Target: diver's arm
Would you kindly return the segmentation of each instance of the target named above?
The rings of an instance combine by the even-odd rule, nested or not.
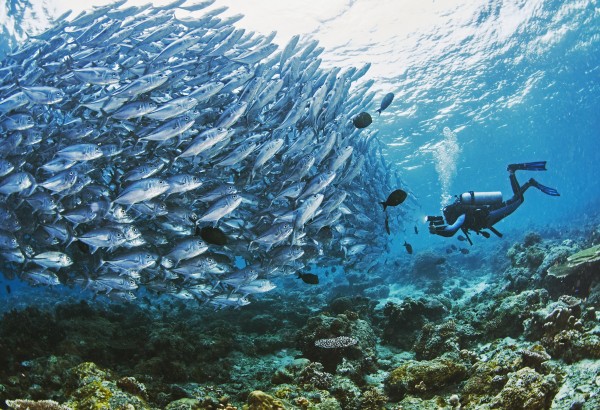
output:
[[[457,219],[452,225],[442,225],[438,226],[430,225],[429,229],[430,233],[438,235],[445,237],[451,237],[461,228],[464,223],[467,214],[461,214]]]

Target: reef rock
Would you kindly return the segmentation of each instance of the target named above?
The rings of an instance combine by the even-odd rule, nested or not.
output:
[[[548,409],[554,396],[558,390],[558,384],[556,378],[552,375],[544,376],[534,371],[533,369],[525,367],[510,375],[508,380],[501,392],[495,398],[491,408],[499,408],[507,410],[518,410],[522,409],[535,410],[541,410]]]
[[[377,340],[373,330],[367,321],[359,319],[354,314],[340,314],[332,316],[322,314],[309,319],[307,325],[298,332],[298,347],[306,357],[312,361],[322,363],[326,371],[333,373],[344,358],[355,362],[355,367],[359,369],[369,365],[370,359],[374,354],[373,350]],[[322,346],[332,344],[331,348]],[[332,342],[327,344],[323,340]],[[336,345],[335,341],[340,341]]]
[[[398,400],[403,398],[405,394],[409,394],[427,397],[438,393],[445,388],[461,381],[465,379],[467,375],[467,369],[465,365],[452,358],[446,357],[442,357],[429,361],[420,361],[410,360],[400,366],[391,372],[385,382],[386,391],[392,399]]]

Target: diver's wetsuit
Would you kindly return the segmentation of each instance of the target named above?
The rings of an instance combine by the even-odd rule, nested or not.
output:
[[[512,164],[508,166],[509,178],[514,195],[507,201],[473,204],[476,193],[470,192],[472,203],[465,203],[459,195],[453,204],[447,206],[443,209],[444,217],[433,217],[428,217],[430,233],[446,237],[452,237],[460,228],[466,235],[469,229],[488,238],[490,234],[481,230],[488,229],[497,235],[502,236],[492,225],[514,212],[524,201],[524,192],[532,186],[551,196],[560,196],[555,189],[544,186],[532,178],[523,185],[518,184],[515,174],[515,170],[546,170],[544,161],[536,162],[520,164]],[[447,225],[444,224],[444,219]]]

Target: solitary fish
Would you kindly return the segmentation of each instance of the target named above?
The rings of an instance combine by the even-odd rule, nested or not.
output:
[[[408,243],[405,241],[403,245],[405,247],[408,254],[413,254],[413,250],[412,245]]]
[[[359,129],[365,128],[371,124],[372,122],[372,117],[366,112],[360,112],[355,118],[354,116],[353,122],[354,126]]]
[[[302,280],[304,283],[311,284],[319,284],[319,279],[317,275],[309,273],[305,273],[299,272],[298,274],[298,278]]]
[[[204,241],[208,242],[206,243],[222,246],[226,245],[228,241],[226,235],[221,229],[213,227],[205,226],[200,231],[200,235]]]
[[[394,97],[394,95],[393,93],[389,93],[385,95],[381,103],[380,107],[377,111],[379,115],[380,115],[382,111],[386,109],[391,103]]]
[[[395,206],[399,205],[404,202],[407,197],[407,193],[404,191],[400,189],[393,191],[384,202],[380,202],[383,206],[384,212],[388,206]]]

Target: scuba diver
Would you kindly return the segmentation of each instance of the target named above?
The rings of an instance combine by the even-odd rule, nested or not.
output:
[[[443,210],[444,216],[428,216],[429,228],[430,233],[446,237],[451,237],[460,229],[465,235],[468,241],[472,245],[468,232],[470,230],[487,238],[491,237],[490,233],[483,230],[487,229],[499,237],[503,236],[492,226],[512,213],[524,202],[524,192],[531,187],[535,187],[547,195],[556,196],[560,195],[555,189],[544,186],[532,178],[521,186],[514,175],[517,170],[540,171],[546,171],[546,161],[534,162],[508,165],[509,177],[514,196],[503,202],[501,192],[476,192],[470,191],[457,196],[455,202],[447,206]]]

